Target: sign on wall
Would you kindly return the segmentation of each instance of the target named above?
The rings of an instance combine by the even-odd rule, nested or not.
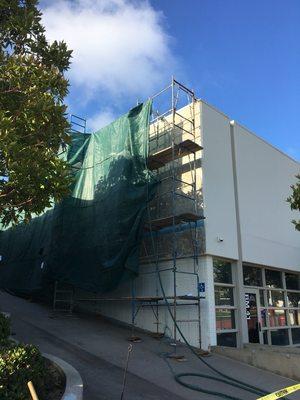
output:
[[[204,293],[205,291],[205,282],[199,282],[198,287],[198,289],[200,293]]]

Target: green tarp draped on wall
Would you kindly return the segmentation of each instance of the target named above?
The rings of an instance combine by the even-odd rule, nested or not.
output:
[[[0,232],[0,253],[2,257],[0,264],[0,286],[7,288],[21,294],[31,294],[42,291],[50,282],[57,281],[71,284],[76,287],[95,292],[104,292],[116,287],[120,281],[138,273],[138,254],[147,201],[152,197],[155,185],[154,180],[146,165],[148,146],[148,136],[151,101],[138,106],[106,127],[91,135],[76,133],[72,133],[72,143],[64,154],[71,165],[75,178],[72,190],[72,195],[42,215],[33,219],[30,224],[24,224]]]

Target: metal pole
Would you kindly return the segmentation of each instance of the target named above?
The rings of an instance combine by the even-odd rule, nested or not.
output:
[[[54,286],[53,301],[53,309],[55,312],[56,308],[56,297],[57,293],[56,295],[57,287],[57,281],[55,281]]]
[[[201,314],[200,294],[199,287],[199,276],[197,273],[197,288],[198,300],[197,304],[198,314],[198,325],[199,343],[199,347],[201,350],[201,326],[200,322]]]
[[[176,318],[177,316],[177,288],[176,271],[177,267],[176,263],[177,253],[176,233],[175,224],[175,215],[176,211],[175,206],[175,96],[175,83],[173,75],[172,78],[172,130],[171,134],[172,156],[172,214],[173,218],[172,225],[172,240],[173,272],[173,284],[174,296],[173,305],[174,327],[174,341],[176,344],[177,336]]]
[[[132,319],[131,317],[132,325],[132,337],[134,336],[135,322],[136,304],[135,295],[134,280],[132,277],[131,284],[131,288],[132,294],[131,305],[132,317],[131,315]]]
[[[156,251],[156,260],[155,269],[156,275],[155,273],[156,291],[156,296],[158,299],[159,293],[159,287],[158,276],[159,272],[158,259],[158,243],[157,234],[156,237],[155,247]],[[159,310],[158,301],[156,301],[156,325],[157,329],[156,330],[158,335],[159,331]]]
[[[130,353],[131,353],[133,348],[132,344],[131,343],[128,347],[128,349],[126,361],[124,373],[123,380],[122,390],[120,400],[123,400],[124,396],[125,389],[126,385],[127,372],[128,368]]]
[[[194,203],[194,207],[196,215],[198,215],[197,190],[197,174],[196,161],[197,159],[196,152],[194,152],[193,173],[194,178],[193,179],[193,187]],[[196,268],[198,264],[198,233],[197,222],[195,222],[194,237],[193,235],[192,240],[194,241],[193,245],[194,267],[194,272],[196,272]],[[198,299],[197,303],[198,323],[199,347],[201,350],[201,322],[200,324],[201,312],[200,294],[199,287],[199,276],[197,272],[197,291]],[[192,132],[194,143],[196,140],[195,114],[195,97],[193,92],[192,99]]]

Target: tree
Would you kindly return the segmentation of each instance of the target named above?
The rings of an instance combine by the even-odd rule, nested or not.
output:
[[[71,180],[67,164],[63,159],[58,156],[59,150],[68,140],[68,134],[69,124],[66,118],[66,106],[62,103],[68,92],[68,81],[64,76],[64,72],[69,68],[72,51],[68,50],[65,43],[54,41],[51,45],[46,41],[45,30],[41,23],[41,13],[38,8],[38,0],[0,0],[0,220],[3,225],[16,224],[22,221],[29,222],[33,214],[40,214],[45,209],[68,194]]]
[[[295,177],[299,180],[294,184],[292,186],[291,184],[292,194],[287,200],[290,204],[291,209],[300,211],[300,174]],[[300,231],[300,220],[294,220],[292,221],[294,224],[296,229]]]

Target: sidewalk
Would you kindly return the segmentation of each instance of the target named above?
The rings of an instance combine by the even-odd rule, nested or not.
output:
[[[130,330],[102,319],[98,316],[75,315],[71,316],[60,316],[53,314],[52,310],[42,305],[34,303],[0,292],[0,310],[11,313],[13,329],[18,340],[33,343],[39,346],[41,351],[61,357],[75,367],[81,374],[84,385],[84,400],[120,400],[124,367],[129,343],[127,339],[130,335]],[[123,400],[206,400],[217,400],[219,397],[202,394],[179,385],[175,380],[166,362],[160,354],[172,351],[171,347],[165,340],[156,340],[145,334],[139,334],[143,341],[133,345],[133,351],[130,358],[125,395]],[[205,359],[212,365],[232,376],[271,392],[292,385],[294,381],[276,375],[218,355],[214,355]],[[180,346],[177,352],[187,357],[187,362],[169,361],[176,373],[190,372],[211,374],[211,372],[184,347]],[[189,378],[188,382],[200,385],[210,390],[221,391],[245,400],[254,400],[256,396],[248,392],[236,389],[221,383],[217,384],[209,380],[194,378]],[[299,393],[289,396],[290,400],[299,399]]]

